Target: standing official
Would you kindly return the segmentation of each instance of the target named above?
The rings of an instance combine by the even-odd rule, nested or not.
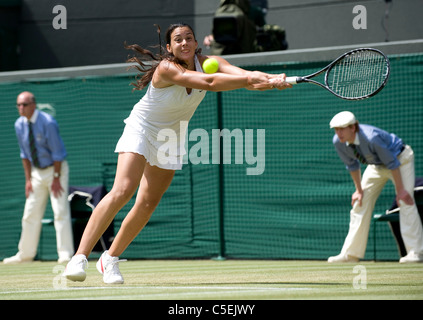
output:
[[[403,143],[402,139],[395,135],[373,126],[364,124],[359,124],[354,115],[348,111],[343,111],[334,116],[329,125],[336,131],[333,141],[336,151],[350,173],[356,189],[352,196],[349,231],[340,254],[329,258],[327,262],[355,262],[364,257],[372,214],[376,201],[387,181],[392,180],[396,190],[396,199],[400,209],[400,230],[408,254],[400,259],[399,263],[423,262],[423,236],[422,225],[414,199],[415,172],[414,163],[414,153],[410,146]],[[368,165],[361,178],[360,163]]]
[[[33,261],[36,255],[41,229],[41,221],[44,215],[49,195],[51,204],[54,214],[54,225],[56,230],[57,250],[60,263],[69,261],[74,252],[70,208],[68,200],[68,189],[69,169],[66,159],[67,153],[59,132],[58,124],[54,118],[48,114],[36,109],[36,103],[34,95],[29,92],[23,92],[17,96],[17,106],[20,116],[15,123],[15,128],[25,175],[25,189],[26,199],[22,223],[22,230],[18,248],[18,253],[14,256],[3,260],[5,264],[28,262]]]

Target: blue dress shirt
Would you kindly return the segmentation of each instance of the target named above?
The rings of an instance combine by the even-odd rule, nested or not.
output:
[[[373,126],[364,124],[359,124],[359,131],[356,135],[356,140],[354,144],[356,144],[358,152],[365,158],[368,164],[384,165],[391,170],[398,168],[400,163],[397,157],[402,152],[404,145],[402,139],[395,135]],[[352,148],[348,146],[348,143],[341,143],[336,133],[333,139],[333,143],[339,156],[346,166],[347,170],[352,171],[358,170],[360,168],[360,164],[355,155]]]
[[[59,128],[55,119],[50,115],[44,112],[37,110],[35,110],[31,120],[39,162],[40,164],[40,168],[44,168],[53,165],[53,161],[61,161],[65,160],[67,153],[63,142],[59,133]],[[32,160],[28,136],[29,132],[28,119],[22,116],[15,121],[15,129],[20,149],[20,157],[23,159],[29,159],[32,164]]]

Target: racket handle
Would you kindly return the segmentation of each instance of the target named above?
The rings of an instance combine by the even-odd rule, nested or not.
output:
[[[290,76],[292,77],[286,77],[285,83],[286,82],[290,84],[295,84],[299,83],[297,81],[298,77],[294,76]]]
[[[285,83],[286,82],[290,84],[297,84],[299,79],[301,78],[294,76],[292,77],[286,77]],[[271,83],[275,81],[274,79],[270,79],[269,82]]]

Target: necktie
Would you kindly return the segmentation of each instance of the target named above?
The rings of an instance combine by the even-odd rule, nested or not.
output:
[[[351,144],[349,145],[353,150],[354,154],[359,161],[363,164],[366,164],[367,162],[366,160],[358,151],[355,144]]]
[[[37,153],[36,145],[35,144],[35,140],[32,128],[32,124],[33,123],[29,122],[29,143],[32,160],[32,162],[35,167],[39,167],[39,161]]]

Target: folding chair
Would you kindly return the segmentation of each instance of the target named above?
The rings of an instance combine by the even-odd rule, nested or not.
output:
[[[407,254],[405,246],[401,235],[400,228],[399,219],[400,209],[395,200],[390,208],[383,214],[374,214],[373,219],[375,223],[373,224],[374,246],[374,260],[376,260],[376,243],[377,239],[376,234],[376,222],[388,222],[390,229],[393,234],[397,244],[398,251],[401,258]],[[415,202],[417,206],[421,220],[423,221],[423,178],[416,178],[416,186],[414,189],[414,194]]]
[[[95,207],[101,199],[106,193],[105,189],[102,185],[101,187],[70,187],[70,193],[67,200],[70,202],[71,211],[74,242],[75,248],[77,248],[88,221]],[[114,227],[112,223],[101,237],[98,242],[94,247],[93,252],[101,252],[107,250],[113,240],[114,234]]]

